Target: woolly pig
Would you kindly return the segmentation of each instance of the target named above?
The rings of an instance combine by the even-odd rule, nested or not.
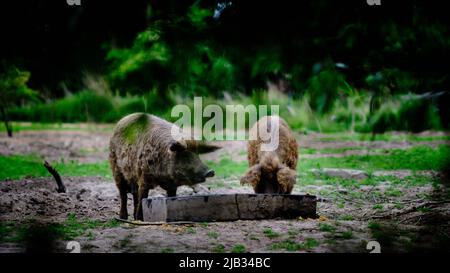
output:
[[[134,219],[143,220],[141,202],[142,198],[148,198],[148,190],[158,186],[166,190],[168,196],[175,196],[177,187],[183,185],[193,186],[198,183],[204,182],[206,178],[214,176],[214,171],[208,168],[200,159],[198,154],[213,151],[219,148],[199,141],[183,140],[176,141],[171,134],[173,124],[155,116],[142,113],[135,113],[122,118],[116,126],[110,141],[110,150],[109,159],[114,179],[120,194],[120,219],[128,219],[127,204],[127,193],[132,192],[134,207]]]
[[[253,188],[255,193],[273,193],[290,194],[296,181],[296,169],[298,157],[298,145],[295,138],[286,122],[281,118],[277,116],[265,116],[256,122],[250,130],[250,136],[257,136],[256,140],[250,140],[248,143],[248,152],[249,170],[245,173],[241,179],[241,184],[250,184]],[[269,142],[262,140],[259,132],[270,132],[273,128],[273,124],[278,124],[279,131],[278,147],[272,151],[265,151],[261,149],[261,145]]]

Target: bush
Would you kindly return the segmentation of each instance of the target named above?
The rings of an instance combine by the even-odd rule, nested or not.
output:
[[[334,105],[334,102],[338,99],[339,91],[344,85],[345,83],[343,75],[334,70],[324,70],[315,75],[311,79],[310,84],[307,90],[307,94],[309,95],[311,108],[320,113],[326,113],[331,111]]]
[[[404,131],[419,132],[427,130],[438,130],[442,129],[442,124],[438,109],[434,102],[425,98],[421,98],[416,96],[409,96],[405,98],[400,98],[400,102],[387,101],[378,111],[374,112],[366,125],[362,127],[360,131],[364,132],[383,133],[388,131],[399,130]],[[390,100],[399,100],[394,98]]]
[[[26,107],[11,109],[11,116],[13,120],[22,120],[48,122],[80,122],[89,121],[98,122],[103,121],[104,114],[113,110],[113,105],[109,97],[96,94],[87,90],[81,92],[51,103],[46,104],[30,105]]]
[[[129,114],[137,112],[145,112],[145,104],[143,98],[134,97],[132,98],[119,100],[118,104],[120,105],[115,108],[115,109],[106,113],[102,121],[107,122],[115,122],[119,120],[123,117]]]
[[[428,100],[424,99],[417,99],[413,98],[406,101],[402,104],[398,112],[398,128],[396,129],[416,132],[420,132],[425,130],[434,129],[441,129],[441,125],[440,118],[438,114],[437,107],[433,103]]]

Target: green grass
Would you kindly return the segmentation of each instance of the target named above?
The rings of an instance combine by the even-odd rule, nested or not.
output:
[[[219,237],[219,233],[218,233],[214,231],[211,231],[207,233],[207,236],[212,238],[217,239]]]
[[[56,131],[54,130],[61,131],[112,131],[114,124],[110,124],[104,123],[106,124],[90,123],[52,123],[30,122],[11,122],[12,127],[14,132],[29,131],[36,131],[47,130]],[[0,132],[7,132],[3,121],[0,125]]]
[[[228,158],[223,158],[219,162],[211,161],[207,161],[206,163],[210,168],[214,169],[216,174],[215,178],[227,178],[231,176],[239,176],[243,174],[247,169],[248,168],[248,164],[246,161],[236,162]]]
[[[290,239],[284,240],[284,241],[272,244],[270,247],[271,250],[277,250],[281,249],[289,251],[308,250],[317,247],[319,244],[317,240],[311,238],[307,238],[304,243],[298,243]]]
[[[17,243],[24,242],[32,231],[36,229],[43,231],[58,239],[67,240],[71,240],[83,235],[87,235],[88,239],[92,239],[93,237],[91,230],[96,229],[114,228],[120,226],[120,222],[116,221],[115,219],[107,221],[94,220],[90,219],[79,219],[73,214],[69,214],[67,218],[64,222],[60,223],[39,224],[34,221],[18,224],[12,221],[0,222],[0,242],[13,242]]]
[[[391,188],[389,189],[385,192],[386,197],[387,196],[392,197],[398,197],[403,196],[403,192],[400,190]]]
[[[353,234],[352,231],[346,231],[342,233],[341,236],[343,239],[349,239],[353,238]]]
[[[344,215],[339,218],[339,219],[343,221],[352,221],[354,219],[353,216],[349,215]]]
[[[374,204],[372,208],[376,210],[383,210],[384,206],[381,204]]]
[[[236,244],[232,249],[231,252],[234,253],[245,253],[246,251],[246,247],[244,245],[240,244]]]
[[[212,249],[212,252],[217,253],[223,253],[225,252],[225,248],[224,245],[220,244],[215,245]]]
[[[343,153],[348,151],[357,150],[363,150],[368,148],[364,147],[352,146],[354,147],[348,147],[332,148],[328,147],[319,149],[309,148],[301,148],[299,149],[299,153],[300,155],[305,154],[334,154]]]
[[[22,156],[17,155],[13,156],[0,156],[0,164],[2,167],[0,171],[0,180],[13,179],[20,179],[26,177],[48,177],[50,175],[43,165],[43,160],[42,160],[35,156]],[[58,162],[52,162],[52,166],[58,171],[61,176],[101,176],[111,180],[112,176],[108,161],[93,164],[81,163],[71,161],[66,163]]]
[[[387,249],[391,249],[395,244],[395,248],[391,250],[398,251],[396,243],[400,243],[405,247],[410,248],[417,238],[416,237],[417,234],[406,229],[400,228],[400,226],[395,223],[390,224],[386,223],[382,224],[377,222],[369,222],[368,227],[371,233],[373,238],[379,242],[383,248]],[[407,238],[411,239],[406,241],[402,238]]]
[[[268,229],[264,229],[263,232],[265,236],[271,239],[275,238],[280,236],[280,234],[276,232],[275,232],[270,228],[266,228]]]
[[[299,147],[299,152],[300,156],[302,154],[315,154],[319,151],[317,149],[311,148],[305,148],[301,147],[300,149]],[[321,149],[320,151],[322,151]]]
[[[161,249],[160,253],[174,253],[174,249],[170,248],[165,248]]]
[[[377,134],[374,136],[370,133],[356,133],[352,134],[346,133],[336,133],[332,134],[318,138],[318,140],[327,142],[340,141],[412,141],[416,142],[427,141],[446,140],[450,140],[450,136],[448,135],[421,136],[407,133],[391,133]]]
[[[195,234],[196,232],[196,230],[192,227],[187,227],[186,229],[186,233],[191,234]]]
[[[446,167],[450,162],[450,147],[446,145],[440,145],[439,147],[433,148],[426,146],[418,146],[407,149],[391,149],[388,154],[380,155],[352,155],[340,158],[324,158],[304,159],[299,162],[298,170],[302,172],[315,168],[344,168],[361,169],[369,171],[378,170],[396,170],[400,169],[421,170],[432,170],[439,171]]]
[[[382,155],[350,155],[345,157],[335,158],[305,158],[299,161],[297,168],[300,176],[299,180],[302,184],[317,184],[317,178],[309,173],[310,169],[331,168],[340,168],[361,169],[370,172],[377,170],[432,170],[439,171],[450,164],[450,147],[446,145],[441,145],[436,148],[425,146],[418,146],[407,149],[393,149]],[[342,178],[328,177],[323,180],[330,184],[346,184],[349,186],[357,184],[364,185],[375,185],[384,179],[396,181],[402,183],[409,180],[416,185],[424,185],[429,183],[430,177],[426,176],[414,175],[404,179],[400,179],[395,177],[375,177],[371,176],[367,179],[360,181],[347,180]],[[225,178],[233,176],[240,176],[248,169],[248,165],[247,161],[236,162],[228,158],[223,158],[220,162],[208,161],[206,164],[215,170],[218,178]]]
[[[421,207],[417,208],[417,211],[424,213],[430,212],[431,210],[431,208],[425,207]]]
[[[319,230],[324,232],[328,232],[332,233],[336,231],[336,228],[331,225],[325,223],[321,223],[320,225],[319,223]]]

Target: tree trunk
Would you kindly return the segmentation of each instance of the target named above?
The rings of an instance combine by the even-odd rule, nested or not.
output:
[[[7,116],[6,111],[4,107],[0,107],[1,115],[2,113],[2,118],[4,122],[8,137],[12,137],[13,135],[12,127],[9,123],[8,117]]]

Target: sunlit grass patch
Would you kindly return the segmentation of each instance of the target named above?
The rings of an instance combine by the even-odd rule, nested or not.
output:
[[[231,176],[240,176],[247,170],[248,166],[248,162],[246,161],[242,161],[238,162],[234,161],[227,157],[228,158],[222,158],[219,162],[211,161],[207,161],[206,164],[215,171],[216,175],[215,177],[218,178],[227,178]]]
[[[303,159],[298,163],[298,170],[301,172],[316,168],[346,168],[370,171],[377,170],[397,170],[401,169],[420,170],[432,170],[439,171],[446,167],[450,162],[450,147],[446,145],[441,145],[440,147],[434,148],[426,146],[419,146],[408,149],[391,149],[388,154],[378,155],[353,155],[337,158],[331,157]]]
[[[351,155],[343,157],[304,158],[298,161],[297,169],[299,172],[299,180],[301,184],[319,183],[317,177],[310,175],[310,169],[333,168],[343,168],[363,170],[370,172],[377,170],[433,170],[438,171],[446,167],[450,162],[450,146],[442,145],[436,148],[425,146],[414,147],[410,149],[391,149],[387,154],[379,155]],[[218,178],[226,178],[232,176],[240,177],[248,168],[248,163],[246,160],[240,161],[234,161],[228,157],[223,157],[220,162],[208,161],[207,165],[214,169]],[[356,181],[345,181],[345,179],[333,178],[329,178],[322,179],[329,184],[334,184],[337,182],[343,184],[347,183],[354,184]],[[378,183],[382,179],[369,176],[369,179],[357,182],[362,185],[373,185]],[[413,180],[418,183],[426,184],[426,177],[415,175]]]
[[[446,140],[450,140],[450,135],[427,135],[423,136],[415,134],[407,133],[396,133],[392,133],[376,134],[374,135],[370,133],[356,133],[352,134],[346,133],[339,133],[331,134],[324,136],[318,138],[319,141],[327,142],[338,141],[397,141],[412,141],[416,142],[427,141]]]
[[[114,124],[110,124],[104,123],[106,124],[90,123],[56,123],[34,122],[11,122],[12,127],[14,132],[29,131],[43,131],[47,130],[56,131],[100,131],[112,131]],[[0,123],[0,132],[6,132],[6,129],[4,123]]]
[[[274,250],[281,250],[279,249],[290,251],[309,250],[314,248],[318,246],[319,242],[316,240],[312,238],[307,238],[303,243],[299,243],[293,240],[289,239],[285,240],[281,242],[275,243],[270,246],[269,249]]]
[[[0,156],[0,163],[2,167],[0,171],[0,180],[13,179],[20,179],[26,177],[48,177],[50,175],[43,165],[43,160],[36,156],[29,156],[31,155],[23,156],[15,155],[13,156]],[[52,162],[53,167],[58,171],[61,176],[101,176],[107,179],[111,179],[112,176],[108,161],[90,164],[86,163],[81,163],[74,161],[70,161],[65,163],[61,162]]]

